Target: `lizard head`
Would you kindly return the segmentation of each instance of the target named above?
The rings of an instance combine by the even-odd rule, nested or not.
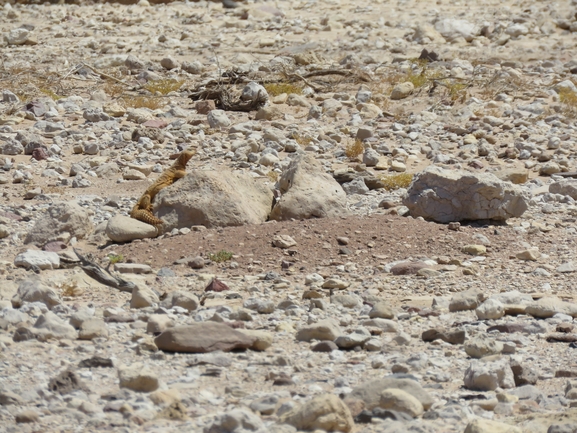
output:
[[[191,158],[197,153],[195,149],[185,149],[180,155],[178,159],[179,161],[182,165],[186,165]]]

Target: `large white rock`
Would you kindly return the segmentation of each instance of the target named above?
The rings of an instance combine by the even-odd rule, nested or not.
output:
[[[63,202],[52,205],[47,209],[46,213],[40,216],[33,227],[28,233],[23,243],[33,243],[41,245],[53,240],[58,240],[59,237],[75,237],[79,239],[84,238],[93,232],[94,227],[88,212],[83,208],[74,202]]]
[[[53,252],[33,250],[27,250],[27,251],[19,254],[15,257],[14,262],[15,266],[27,268],[52,269],[57,269],[60,264],[60,259],[57,253]]]
[[[266,221],[271,210],[273,199],[272,191],[264,184],[245,173],[228,171],[223,169],[219,171],[193,171],[173,185],[162,190],[156,197],[155,214],[165,222],[163,227],[165,231],[197,225],[213,227],[237,226],[247,224],[258,224]]]
[[[220,414],[214,419],[212,423],[204,428],[203,433],[224,433],[237,432],[241,433],[256,432],[264,432],[265,428],[263,423],[259,416],[246,409],[234,409],[228,412]]]
[[[499,387],[504,388],[514,388],[515,386],[513,371],[510,366],[509,359],[505,357],[494,356],[490,356],[477,360],[473,360],[465,372],[464,381],[465,388],[472,390],[485,391],[492,391]]]
[[[156,227],[126,216],[120,215],[114,215],[108,222],[106,229],[106,235],[115,242],[128,242],[136,239],[153,238],[157,236],[158,232]]]
[[[416,175],[403,201],[404,205],[408,207],[411,215],[415,217],[421,217],[443,223],[467,220],[506,220],[512,217],[519,217],[528,209],[527,201],[519,187],[510,183],[502,181],[490,173],[473,173],[456,170],[448,170],[435,166],[430,166],[422,172]]]
[[[435,22],[435,29],[448,41],[454,40],[455,38],[462,37],[468,42],[472,41],[479,33],[479,27],[469,21],[451,18],[445,18]]]
[[[311,154],[299,154],[294,157],[289,166],[283,173],[279,181],[279,188],[282,194],[280,199],[275,205],[270,216],[272,220],[305,219],[316,217],[336,217],[348,214],[346,203],[346,195],[343,189],[333,177],[326,173],[322,165]]]

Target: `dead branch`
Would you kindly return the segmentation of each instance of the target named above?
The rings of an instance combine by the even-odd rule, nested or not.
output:
[[[260,92],[258,94],[253,100],[243,101],[239,99],[234,101],[228,88],[222,87],[215,89],[203,89],[192,93],[190,97],[193,101],[210,99],[215,100],[218,107],[226,111],[237,111],[248,112],[259,109],[267,103],[267,95]]]
[[[127,281],[117,276],[113,275],[107,270],[104,269],[97,264],[90,261],[80,254],[78,250],[74,249],[73,250],[80,260],[81,264],[80,266],[87,275],[104,285],[115,288],[121,291],[131,293],[136,286],[133,282]]]

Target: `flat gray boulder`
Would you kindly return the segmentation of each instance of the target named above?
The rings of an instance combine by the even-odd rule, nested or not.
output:
[[[500,180],[492,174],[486,173],[473,173],[455,170],[448,170],[435,166],[431,166],[415,176],[402,203],[409,208],[412,217],[421,217],[443,223],[470,220],[498,220],[503,221],[513,217],[519,217],[527,210],[528,206],[527,200],[518,186]]]
[[[24,303],[39,302],[43,303],[50,309],[57,305],[60,305],[62,301],[56,292],[51,288],[45,285],[38,279],[33,278],[20,281],[16,295],[12,298],[11,303],[14,308],[20,308]]]
[[[434,404],[433,398],[417,381],[407,378],[399,378],[391,376],[380,379],[371,380],[360,384],[353,389],[352,392],[345,397],[345,403],[353,403],[357,400],[362,400],[364,403],[364,408],[370,410],[380,406],[380,401],[382,392],[387,389],[400,389],[417,398],[421,403],[426,411]]]
[[[194,225],[202,225],[206,227],[215,227],[238,226],[246,224],[259,224],[266,221],[272,207],[273,197],[272,191],[265,185],[246,173],[223,170],[221,171],[193,171],[177,182],[159,192],[155,199],[154,213],[164,221],[163,230],[169,231],[175,228],[190,227]]]
[[[551,193],[564,195],[569,196],[575,200],[577,200],[577,179],[568,179],[555,182],[549,185],[549,192]]]
[[[94,231],[94,226],[88,213],[86,210],[74,202],[61,202],[53,205],[48,208],[45,214],[40,216],[33,227],[28,233],[24,241],[25,244],[29,243],[33,243],[37,245],[43,245],[50,241],[57,240],[60,238],[68,238],[75,237],[79,239],[85,238]]]
[[[346,194],[341,186],[332,176],[325,172],[324,168],[311,154],[299,154],[294,157],[287,169],[282,174],[279,181],[279,188],[282,195],[273,208],[270,218],[274,220],[304,219],[326,217],[337,217],[348,214],[346,206]]]
[[[57,269],[60,265],[60,259],[57,253],[48,251],[28,250],[17,255],[14,261],[15,266],[22,267],[27,269],[32,268],[37,268],[42,270],[47,269]]]
[[[245,349],[251,347],[256,339],[255,337],[249,336],[224,324],[215,322],[202,322],[191,325],[174,327],[168,329],[155,338],[155,344],[159,349],[170,352],[199,353],[204,353],[216,351],[230,351],[236,349]]]

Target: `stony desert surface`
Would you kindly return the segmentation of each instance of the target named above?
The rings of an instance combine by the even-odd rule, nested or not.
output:
[[[136,3],[29,4],[0,1],[0,432],[188,432],[221,433],[367,432],[577,433],[576,297],[575,292],[577,213],[577,60],[577,1],[543,1],[363,0],[176,2],[155,5],[143,0]],[[185,148],[195,153],[184,168],[177,159]],[[162,222],[154,226],[129,215],[147,215]]]

